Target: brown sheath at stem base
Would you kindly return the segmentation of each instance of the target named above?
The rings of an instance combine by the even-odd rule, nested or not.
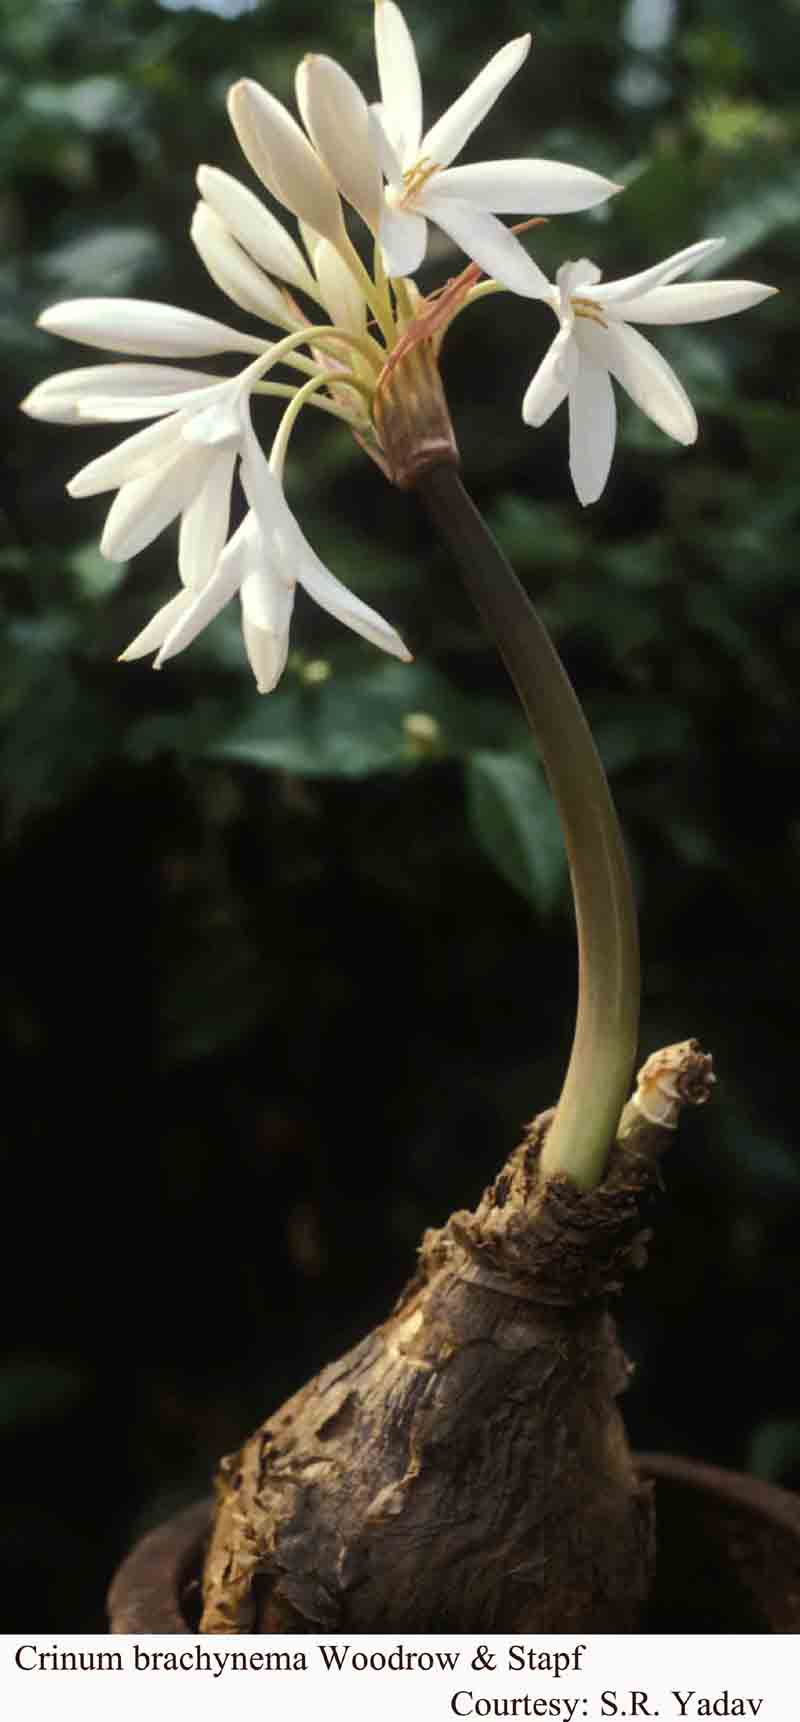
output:
[[[630,1267],[642,1266],[644,1240],[638,1206],[670,1133],[629,1104],[604,1184],[583,1194],[562,1176],[539,1183],[539,1153],[551,1114],[541,1115],[473,1212],[454,1214],[442,1230],[425,1234],[416,1275],[387,1321],[295,1395],[222,1467],[216,1522],[206,1563],[202,1630],[209,1632],[633,1631],[652,1579],[654,1548],[651,1490],[634,1469],[617,1403],[630,1372],[605,1304]]]

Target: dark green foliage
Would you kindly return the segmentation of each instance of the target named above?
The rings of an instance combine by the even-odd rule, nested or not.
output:
[[[570,1038],[575,962],[565,870],[545,786],[498,666],[412,499],[392,492],[337,423],[302,424],[289,467],[291,500],[322,559],[401,629],[417,656],[410,669],[383,658],[299,599],[289,668],[277,694],[259,700],[246,667],[234,609],[160,675],[113,661],[176,582],[170,534],[125,571],[96,553],[104,502],[69,502],[64,481],[116,434],[31,424],[14,406],[39,378],[97,356],[42,336],[33,320],[44,304],[82,293],[143,294],[247,325],[206,277],[188,239],[196,163],[209,160],[250,180],[224,115],[226,85],[249,73],[289,102],[295,63],[310,48],[340,56],[374,96],[370,4],[275,0],[232,15],[141,0],[0,0],[4,57],[0,111],[0,350],[5,378],[1,783],[5,809],[6,1224],[24,1246],[4,1306],[16,1316],[12,1365],[0,1379],[0,1415],[9,1440],[1,1511],[18,1588],[4,1624],[62,1631],[99,1624],[102,1583],[133,1528],[204,1485],[214,1459],[303,1378],[381,1316],[410,1266],[421,1229],[475,1198],[529,1114],[555,1100]],[[534,54],[470,147],[472,158],[530,152],[583,163],[627,182],[607,212],[553,220],[529,242],[545,268],[587,253],[615,277],[709,234],[729,235],[718,272],[775,282],[783,296],[729,322],[652,333],[698,404],[699,445],[684,452],[625,404],[612,478],[602,503],[583,513],[568,483],[564,410],[538,434],[521,425],[519,400],[555,326],[544,307],[495,298],[457,320],[444,348],[444,372],[468,484],[553,631],[585,705],[622,811],[642,910],[645,977],[643,1052],[695,1032],[717,1055],[722,1102],[684,1131],[669,1167],[650,1271],[630,1302],[629,1343],[642,1364],[629,1406],[635,1440],[797,1478],[797,1224],[800,1178],[794,1111],[798,958],[798,599],[797,265],[800,243],[795,7],[747,0],[695,0],[654,40],[643,4],[515,0],[488,22],[485,8],[409,2],[432,120],[504,39],[532,27]],[[425,278],[437,285],[461,265],[437,238]]]

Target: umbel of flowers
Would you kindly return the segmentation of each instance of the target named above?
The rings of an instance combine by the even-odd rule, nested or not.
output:
[[[564,263],[551,285],[502,215],[543,217],[590,209],[621,189],[595,172],[559,162],[517,159],[454,165],[470,136],[528,57],[530,35],[505,44],[439,119],[425,129],[420,75],[411,35],[395,0],[376,0],[375,39],[380,100],[370,106],[347,71],[325,55],[308,55],[297,69],[296,92],[302,127],[272,94],[245,78],[229,94],[230,118],[249,166],[272,197],[298,221],[300,243],[248,187],[215,167],[201,166],[191,237],[211,277],[233,303],[268,329],[257,335],[167,304],[94,297],[54,305],[39,318],[44,330],[130,358],[60,373],[36,387],[22,405],[28,414],[56,423],[148,423],[78,472],[67,487],[76,498],[115,491],[100,547],[111,560],[129,560],[179,518],[178,589],[121,655],[126,661],[154,653],[156,668],[187,646],[238,591],[247,653],[261,693],[274,689],[286,662],[295,588],[299,583],[321,606],[380,648],[404,660],[411,656],[395,628],[344,586],[319,560],[285,501],[282,480],[291,431],[305,405],[342,420],[393,481],[406,482],[405,462],[457,457],[434,362],[448,322],[478,298],[502,290],[552,306],[559,331],[523,397],[523,417],[535,427],[568,401],[570,471],[581,504],[595,502],[607,481],[615,440],[614,378],[661,429],[685,444],[695,440],[698,425],[690,402],[672,369],[634,325],[708,320],[755,305],[774,290],[753,282],[727,281],[673,284],[724,241],[705,240],[626,280],[602,283],[600,268],[586,260]],[[431,222],[471,261],[455,280],[424,298],[412,277],[423,263]],[[268,456],[252,428],[251,401],[258,394],[286,403]],[[247,356],[245,367],[230,379],[173,363],[222,354]],[[342,198],[356,211],[371,239],[369,271],[345,227]],[[236,469],[248,508],[234,531],[230,529]]]

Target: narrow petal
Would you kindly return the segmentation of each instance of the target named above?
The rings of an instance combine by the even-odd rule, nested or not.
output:
[[[150,544],[173,519],[183,511],[206,480],[214,454],[210,451],[190,449],[154,472],[129,481],[122,486],[108,514],[100,545],[101,553],[113,561],[128,560]]]
[[[672,281],[690,269],[699,261],[724,245],[724,239],[717,238],[695,243],[648,269],[626,278],[602,284],[592,295],[601,306],[609,306],[623,303],[629,299],[635,299],[654,288]]]
[[[185,413],[180,435],[185,442],[217,449],[239,445],[242,441],[246,422],[246,403],[248,398],[240,379],[234,379],[218,386],[207,405],[202,410]]]
[[[265,563],[248,573],[242,581],[240,593],[242,608],[242,630],[249,661],[255,677],[259,693],[270,693],[278,683],[287,662],[291,619],[294,605],[295,587],[276,577]]]
[[[282,104],[254,81],[245,79],[234,85],[228,96],[229,114],[240,145],[252,168],[275,197],[295,214],[338,246],[345,241],[340,201],[334,182],[300,128]]]
[[[297,68],[296,85],[298,104],[308,132],[343,196],[357,211],[373,233],[377,231],[383,200],[382,174],[367,104],[356,83],[337,62],[325,55],[308,55]]]
[[[256,524],[269,544],[277,527],[284,524],[287,516],[292,519],[281,485],[270,467],[250,424],[245,429],[241,460],[240,475],[245,494]]]
[[[191,592],[181,591],[159,609],[144,628],[120,655],[119,662],[129,662],[139,659],[158,649],[191,601]]]
[[[567,327],[559,332],[541,363],[530,384],[523,399],[522,410],[523,420],[532,427],[539,428],[547,421],[564,399],[577,372],[579,357],[572,330]]]
[[[584,507],[597,500],[605,487],[613,454],[616,430],[616,411],[613,393],[608,373],[602,366],[596,365],[582,353],[576,376],[569,392],[570,470],[578,499]]]
[[[72,497],[82,498],[99,494],[163,468],[165,464],[181,452],[181,431],[183,420],[176,415],[148,426],[125,439],[113,449],[84,466],[68,483],[67,490]]]
[[[283,551],[287,567],[314,601],[338,620],[384,651],[408,663],[413,658],[396,630],[375,611],[352,593],[321,562],[294,523],[297,532],[288,539],[282,528],[276,537],[276,545]]]
[[[584,295],[588,289],[592,289],[602,279],[602,272],[597,265],[585,258],[574,261],[565,261],[556,272],[556,280],[562,317],[571,315],[569,302],[573,294]]]
[[[207,317],[157,302],[118,298],[85,298],[59,303],[45,310],[38,319],[39,326],[51,333],[111,351],[160,357],[190,357],[230,351],[260,353],[263,349],[263,341],[236,331]]]
[[[366,329],[367,306],[357,283],[336,249],[326,240],[320,240],[315,249],[314,265],[319,285],[317,291],[332,323],[361,335]]]
[[[252,511],[269,547],[277,556],[276,572],[290,588],[297,581],[320,606],[382,649],[409,662],[411,655],[395,630],[374,611],[351,593],[323,565],[304,536],[287,503],[281,487],[271,470],[251,428],[246,437],[241,469],[243,486]],[[222,557],[228,556],[234,539]]]
[[[218,380],[214,376],[163,365],[112,364],[83,367],[54,375],[36,386],[20,405],[22,410],[34,418],[52,423],[73,424],[102,420],[104,397],[115,399],[125,395],[133,404],[138,403],[140,418],[149,417],[148,396],[160,396],[167,392],[179,393],[215,384]],[[85,410],[89,401],[92,408],[91,414]]]
[[[600,358],[642,411],[667,434],[686,446],[697,439],[697,421],[692,404],[672,368],[646,338],[626,324],[616,323],[604,330],[589,320],[581,319],[578,337],[581,345],[596,361]]]
[[[375,46],[383,110],[384,129],[403,165],[411,165],[418,157],[422,130],[422,93],[418,63],[413,41],[402,13],[393,0],[375,0]]]
[[[298,223],[301,236],[313,269],[317,246],[322,243],[322,237],[308,224],[301,220]],[[312,275],[314,290],[313,295],[316,299],[317,284]]]
[[[435,195],[454,195],[495,213],[533,213],[547,215],[587,210],[604,201],[622,188],[599,174],[563,163],[540,160],[509,159],[447,169],[435,178]]]
[[[457,100],[423,137],[419,153],[421,157],[445,167],[456,157],[469,137],[494,104],[505,87],[527,58],[531,43],[530,33],[510,42],[498,51]]]
[[[247,561],[242,540],[244,521],[220,556],[213,574],[199,591],[191,590],[188,595],[190,601],[184,606],[163,642],[154,666],[158,668],[190,644],[197,636],[218,614],[239,588],[247,570]]]
[[[449,196],[437,196],[426,190],[419,197],[419,208],[447,234],[459,248],[480,265],[483,270],[511,291],[525,297],[550,299],[552,290],[550,284],[539,267],[528,255],[514,234],[492,214],[469,203]]]
[[[370,117],[374,149],[377,155],[385,177],[391,186],[401,189],[403,184],[403,172],[402,159],[398,154],[388,135],[384,111],[381,104],[371,104]]]
[[[673,285],[655,288],[640,298],[625,301],[619,312],[627,322],[653,324],[687,324],[711,320],[747,309],[762,302],[776,292],[775,288],[752,282],[732,280]]]
[[[196,207],[191,224],[190,235],[210,277],[231,300],[245,311],[287,330],[300,327],[300,318],[292,314],[281,292],[241,248],[222,221],[208,205],[201,200]]]
[[[147,396],[146,406],[138,395],[115,397],[110,395],[96,399],[90,395],[80,403],[79,415],[82,422],[125,423],[148,418],[153,419],[167,417],[179,411],[200,409],[218,393],[221,379],[217,377],[208,379],[204,386],[166,394]],[[261,349],[262,354],[269,350],[270,342],[264,342]]]
[[[379,236],[387,274],[392,277],[413,275],[423,262],[427,246],[427,226],[424,216],[390,208],[384,204],[379,230]]]
[[[204,165],[197,170],[197,185],[203,199],[225,224],[235,239],[266,272],[314,297],[315,284],[298,246],[283,226],[250,190],[232,176],[216,168]]]
[[[227,539],[229,529],[231,493],[237,450],[223,450],[213,464],[205,482],[189,505],[182,513],[179,537],[178,562],[179,574],[184,585],[195,590],[200,589],[211,576]]]

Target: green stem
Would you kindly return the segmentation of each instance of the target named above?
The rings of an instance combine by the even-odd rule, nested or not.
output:
[[[638,1038],[639,976],[637,925],[631,885],[620,828],[600,758],[576,696],[548,634],[507,561],[463,487],[455,466],[442,464],[421,473],[414,484],[443,539],[456,556],[461,577],[506,664],[539,749],[560,816],[568,856],[577,922],[579,970],[577,1017],[569,1065],[555,1115],[546,1138],[541,1162],[544,1175],[566,1174],[584,1191],[600,1183],[630,1085]]]

